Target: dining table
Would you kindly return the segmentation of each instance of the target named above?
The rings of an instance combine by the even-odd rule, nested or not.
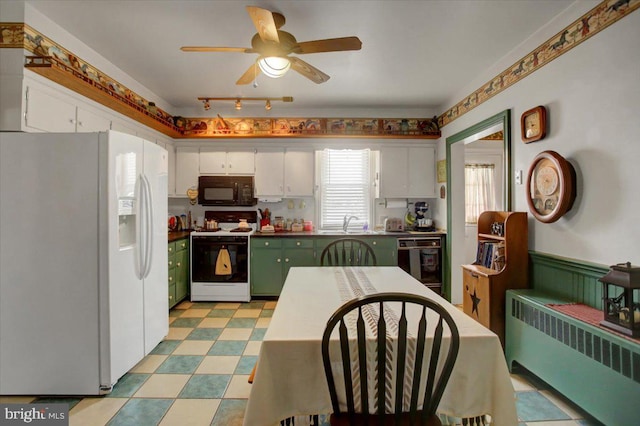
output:
[[[440,415],[457,418],[490,417],[491,424],[499,426],[518,425],[515,394],[503,350],[498,336],[398,267],[328,267],[291,267],[261,345],[244,419],[244,426],[278,425],[282,420],[294,417],[297,422],[312,415],[332,413],[332,407],[322,359],[321,342],[327,321],[338,308],[349,300],[369,294],[388,292],[397,292],[421,295],[435,301],[446,309],[454,320],[460,335],[459,352],[452,372],[437,410]]]

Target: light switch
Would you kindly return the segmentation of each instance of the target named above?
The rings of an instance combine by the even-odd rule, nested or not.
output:
[[[523,183],[522,178],[523,180],[523,171],[521,170],[517,170],[515,176],[515,181],[516,185],[522,185]]]

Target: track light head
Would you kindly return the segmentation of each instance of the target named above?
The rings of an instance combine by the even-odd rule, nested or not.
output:
[[[209,100],[205,100],[204,103],[204,108],[206,111],[210,110],[211,106],[209,102]]]
[[[268,112],[272,108],[270,100],[266,100],[265,107],[265,108]]]
[[[235,109],[237,110],[241,110],[242,108],[242,104],[240,100],[241,99],[237,99],[235,103]]]

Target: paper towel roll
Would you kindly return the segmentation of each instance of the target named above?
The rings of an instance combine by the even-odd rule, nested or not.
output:
[[[385,208],[401,208],[406,209],[407,207],[407,200],[405,199],[385,199]]]

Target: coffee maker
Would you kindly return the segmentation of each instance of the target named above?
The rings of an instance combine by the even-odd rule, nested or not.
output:
[[[416,230],[425,231],[433,231],[434,229],[433,220],[428,216],[429,206],[426,202],[415,202],[414,206],[415,216],[416,214],[415,226]]]

